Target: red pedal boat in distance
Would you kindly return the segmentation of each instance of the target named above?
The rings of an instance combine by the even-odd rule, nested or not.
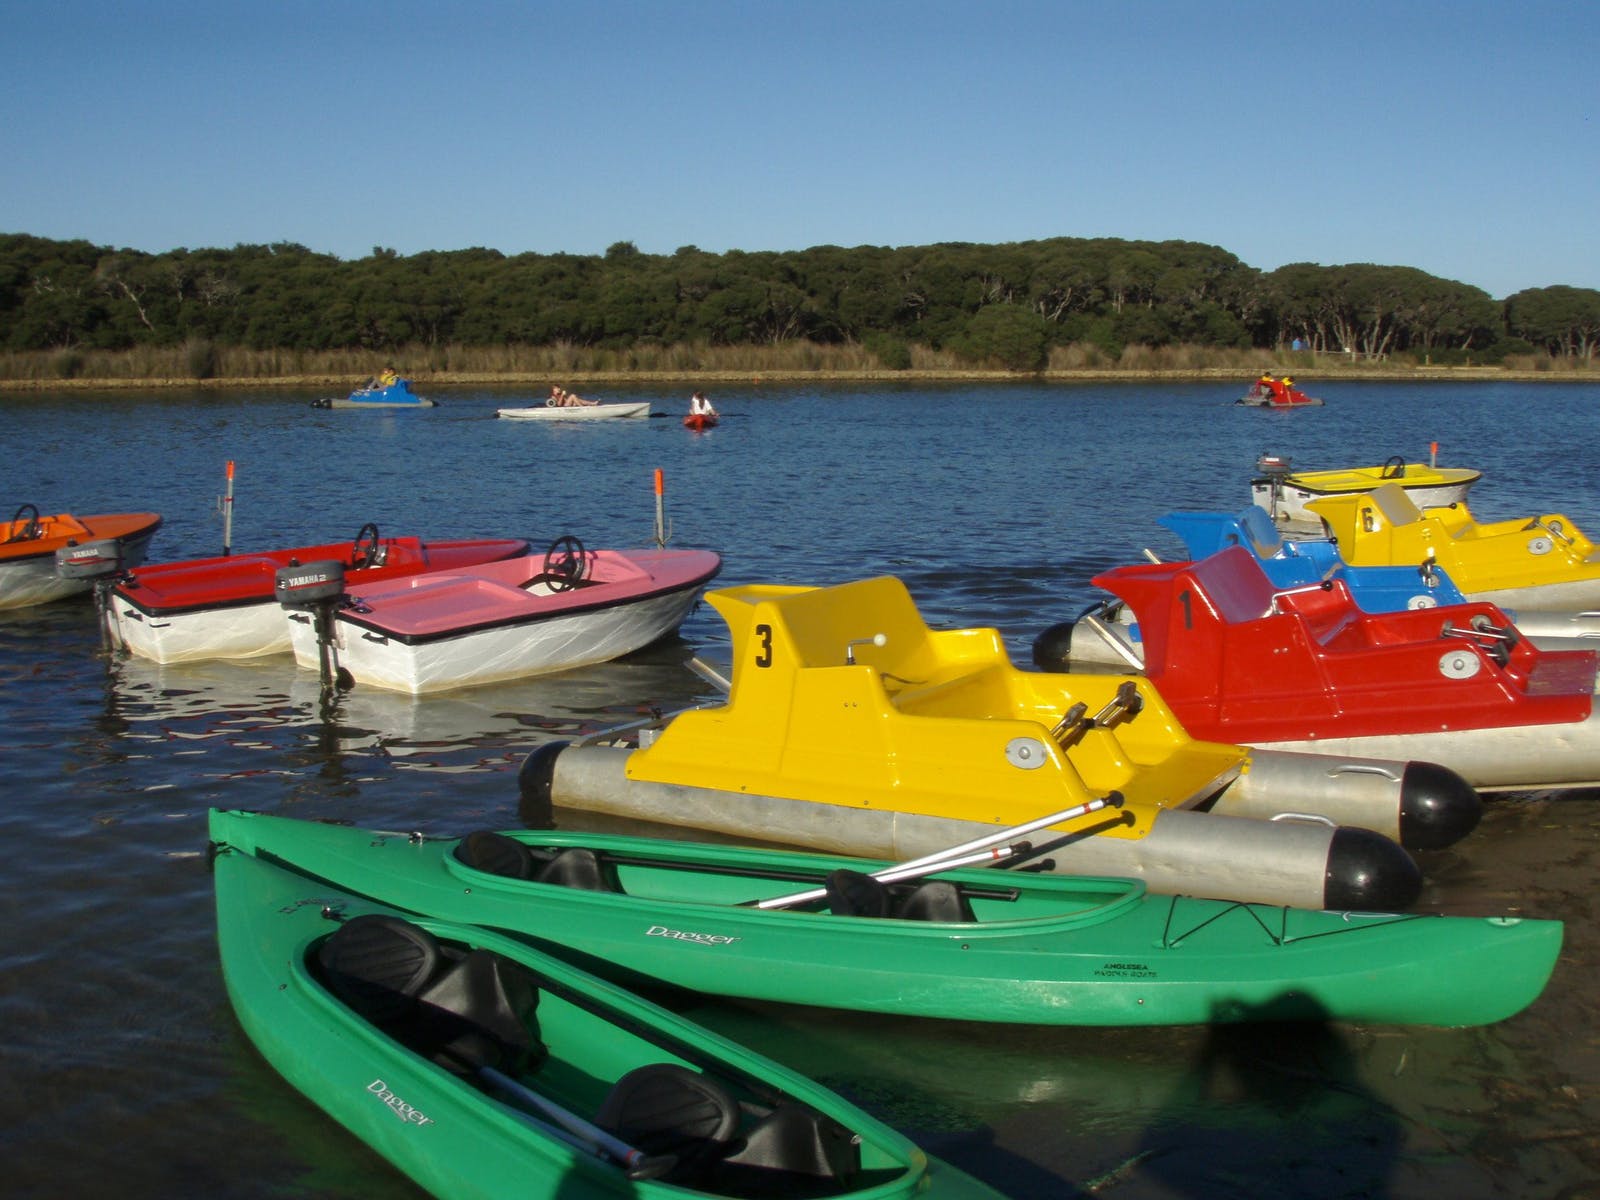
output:
[[[1475,603],[1369,615],[1357,607],[1342,579],[1277,591],[1249,551],[1236,545],[1197,562],[1129,565],[1101,573],[1092,582],[1124,599],[1137,616],[1144,645],[1146,672],[1188,730],[1196,737],[1256,746],[1430,761],[1454,770],[1480,789],[1591,786],[1600,780],[1600,721],[1592,709],[1599,656],[1594,651],[1542,651],[1518,634],[1509,617],[1493,604]]]
[[[708,414],[698,413],[686,415],[683,419],[683,424],[686,428],[696,431],[701,431],[713,428],[719,423],[719,417],[715,414]]]
[[[163,521],[156,513],[97,514],[80,517],[67,513],[41,515],[35,505],[23,504],[10,521],[0,523],[0,609],[21,608],[91,591],[92,580],[61,575],[57,569],[57,551],[94,542],[114,542],[122,564],[130,565],[142,562],[151,538]]]
[[[425,572],[456,570],[526,554],[530,544],[524,539],[481,539],[426,542],[417,537],[382,538],[376,525],[367,524],[353,541],[150,565],[126,573],[110,593],[106,618],[114,637],[131,653],[163,663],[220,658],[244,658],[291,651],[287,619],[274,594],[275,578],[279,568],[317,561],[341,561],[352,586],[385,581]]]

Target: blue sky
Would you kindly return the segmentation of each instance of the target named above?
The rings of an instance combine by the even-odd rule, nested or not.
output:
[[[0,0],[0,230],[149,250],[291,240],[341,257],[484,246],[504,251],[598,253],[619,240],[656,254],[693,244],[712,251],[1100,236],[1212,242],[1262,270],[1297,261],[1406,264],[1503,295],[1553,283],[1600,288],[1599,9],[1592,3],[1241,3],[832,0],[481,2]]]

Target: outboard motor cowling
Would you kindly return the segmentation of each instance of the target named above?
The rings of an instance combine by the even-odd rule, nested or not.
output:
[[[55,559],[57,576],[64,579],[91,580],[117,574],[124,567],[124,553],[122,543],[115,539],[98,539],[78,545],[70,544],[56,550]]]
[[[345,567],[338,560],[323,560],[277,569],[274,581],[274,596],[279,603],[288,607],[307,608],[340,599],[345,593]]]

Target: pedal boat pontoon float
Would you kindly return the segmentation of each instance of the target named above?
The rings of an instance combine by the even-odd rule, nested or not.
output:
[[[1599,653],[1588,650],[1545,651],[1530,644],[1494,604],[1472,603],[1377,614],[1361,612],[1342,579],[1278,590],[1246,549],[1235,546],[1196,562],[1126,565],[1097,575],[1092,582],[1119,596],[1134,612],[1143,641],[1144,672],[1196,735],[1280,750],[1426,759],[1458,773],[1477,789],[1521,789],[1600,785],[1600,719],[1592,711]]]
[[[728,703],[674,714],[640,749],[598,744],[614,730],[538,747],[525,762],[520,781],[524,824],[547,823],[555,805],[842,853],[903,860],[1118,792],[1121,812],[1092,814],[1053,828],[1033,845],[1062,873],[1139,876],[1155,891],[1318,908],[1404,908],[1414,899],[1421,880],[1398,838],[1416,845],[1447,845],[1474,826],[1482,810],[1477,796],[1459,777],[1432,765],[1254,751],[1192,738],[1148,680],[1123,676],[1044,674],[1014,668],[995,629],[929,630],[900,580],[884,577],[825,588],[755,585],[713,591],[706,599],[727,620],[732,636],[733,670]]]

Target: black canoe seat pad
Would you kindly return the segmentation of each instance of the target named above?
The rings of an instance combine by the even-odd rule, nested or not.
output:
[[[538,988],[531,974],[517,963],[491,951],[444,946],[427,931],[400,918],[383,914],[363,914],[346,922],[318,948],[317,963],[331,991],[356,1012],[416,1052],[458,1074],[471,1075],[486,1065],[511,1074],[533,1069],[547,1053],[537,1033]]]
[[[829,910],[835,915],[863,917],[892,918],[938,922],[974,922],[976,918],[969,902],[956,885],[943,880],[924,880],[911,885],[889,885],[862,872],[842,868],[829,873],[824,882]]]
[[[555,850],[533,849],[514,838],[495,832],[477,831],[462,839],[455,851],[457,858],[470,867],[510,878],[558,885],[593,891],[622,892],[615,865],[598,852],[584,847],[571,847]]]

